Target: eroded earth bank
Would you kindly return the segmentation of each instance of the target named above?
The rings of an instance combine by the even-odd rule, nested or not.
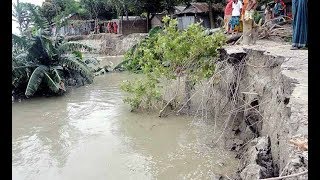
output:
[[[50,98],[37,98],[13,104],[13,166],[13,176],[17,179],[86,179],[125,179],[129,177],[136,179],[232,179],[254,180],[294,174],[296,176],[286,179],[308,179],[306,172],[308,168],[308,148],[307,144],[308,128],[308,52],[303,50],[290,51],[290,45],[268,41],[258,41],[256,45],[248,46],[227,46],[221,49],[220,59],[217,63],[214,76],[210,80],[211,82],[189,91],[193,98],[191,102],[191,117],[171,115],[160,119],[156,113],[131,113],[128,106],[121,101],[124,95],[119,89],[120,81],[137,77],[125,72],[106,73],[96,77],[94,84],[70,90],[66,96]],[[98,50],[93,54],[86,54],[98,59],[101,66],[113,67],[122,61],[124,52],[142,39],[147,34],[134,34],[129,36],[109,35],[98,35],[87,38],[73,37],[70,41],[79,41],[93,46]],[[79,169],[78,173],[73,173],[75,169]]]

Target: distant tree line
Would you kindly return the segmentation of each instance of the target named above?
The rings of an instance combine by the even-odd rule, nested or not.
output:
[[[49,24],[55,23],[59,25],[61,19],[71,14],[76,13],[81,17],[87,19],[103,19],[124,18],[128,19],[128,16],[139,16],[150,17],[150,13],[156,13],[165,11],[169,13],[174,13],[174,6],[181,5],[185,5],[192,2],[208,2],[210,9],[209,13],[211,25],[213,24],[212,5],[218,3],[225,3],[225,0],[157,0],[159,1],[151,0],[77,0],[45,0],[40,7],[29,3],[22,3],[17,0],[13,8],[13,16],[19,25],[19,29],[21,33],[28,31],[32,27],[36,26],[36,24],[42,22],[34,22],[37,21],[45,21]]]

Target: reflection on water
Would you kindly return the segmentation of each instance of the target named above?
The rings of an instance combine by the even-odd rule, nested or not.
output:
[[[55,180],[68,179],[86,180],[93,179],[97,180],[114,179],[209,179],[211,174],[230,174],[234,172],[237,164],[234,154],[223,149],[211,148],[206,145],[211,142],[214,137],[212,131],[213,125],[199,121],[193,122],[191,118],[174,116],[163,119],[158,118],[156,114],[130,113],[127,105],[122,102],[122,94],[119,88],[120,82],[126,79],[133,78],[131,74],[121,73],[112,73],[104,76],[96,77],[95,82],[90,85],[74,89],[62,97],[37,98],[13,104],[13,135],[12,139],[13,145],[13,179],[50,179]]]

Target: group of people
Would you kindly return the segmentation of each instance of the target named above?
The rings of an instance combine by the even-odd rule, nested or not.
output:
[[[224,22],[225,32],[227,33],[231,33],[231,29],[233,32],[235,29],[235,24],[239,24],[236,22],[239,21],[238,17],[240,16],[240,10],[242,7],[242,3],[239,3],[239,1],[232,0],[228,0],[228,2],[225,8],[224,13]],[[232,24],[232,25],[230,24],[231,22]],[[236,5],[238,6],[233,6]],[[238,8],[233,8],[236,7]],[[233,18],[231,17],[234,16]]]
[[[107,24],[107,32],[109,33],[113,33],[117,34],[118,30],[118,26],[116,22],[111,22],[110,20]]]
[[[256,9],[257,5],[257,4],[256,0],[245,0],[242,2],[239,0],[229,0],[225,8],[225,19],[224,17],[225,27],[226,33],[233,33],[240,30],[240,25],[241,25],[240,21],[247,20],[253,20],[254,10]]]
[[[256,0],[243,0],[243,3],[239,0],[229,0],[225,8],[224,15],[224,23],[225,33],[234,33],[240,30],[241,21],[246,21],[254,19],[254,13],[256,8],[258,4]],[[292,40],[292,50],[299,49],[307,47],[307,37],[308,25],[307,20],[308,16],[307,9],[307,0],[292,0],[293,35]],[[286,6],[283,0],[274,0],[275,4],[271,11],[271,6],[267,6],[264,14],[265,16],[265,21],[268,21],[286,15]]]
[[[279,17],[285,16],[287,15],[286,10],[286,6],[284,2],[282,1],[284,0],[274,0],[275,4],[273,8],[271,9],[270,5],[267,5],[266,9],[265,7],[264,17],[265,15],[265,21],[270,21],[271,19],[275,19]],[[278,22],[281,20],[277,20]]]
[[[118,32],[118,26],[116,22],[111,22],[110,20],[107,24],[106,29],[107,33],[113,33],[117,34]],[[100,33],[101,27],[98,23],[95,29],[95,33],[98,34]]]

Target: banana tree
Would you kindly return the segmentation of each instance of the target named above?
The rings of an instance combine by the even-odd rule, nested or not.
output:
[[[90,51],[94,48],[79,43],[65,42],[62,37],[51,38],[45,30],[39,29],[31,39],[28,39],[14,36],[13,40],[17,47],[23,47],[23,51],[17,51],[13,53],[12,62],[12,84],[14,88],[23,88],[25,96],[28,97],[33,96],[39,89],[41,83],[45,84],[46,89],[54,93],[65,92],[64,82],[63,77],[68,73],[72,71],[78,73],[85,79],[87,83],[92,83],[94,76],[82,58],[81,52],[78,50],[86,50]]]

